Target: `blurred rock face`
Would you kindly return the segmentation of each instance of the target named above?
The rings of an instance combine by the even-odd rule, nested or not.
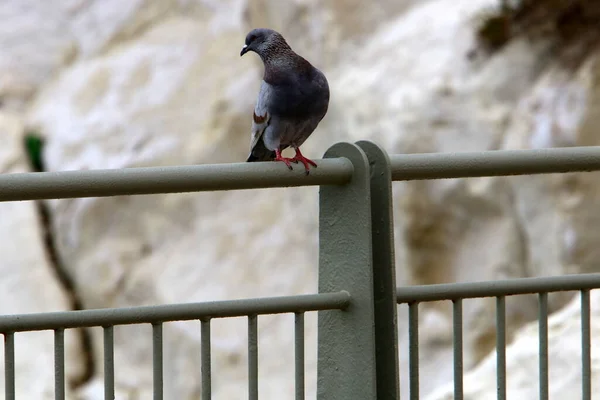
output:
[[[340,2],[313,0],[148,0],[122,1],[64,0],[47,5],[30,1],[0,3],[0,17],[9,23],[0,32],[0,93],[8,119],[22,126],[11,135],[16,144],[28,128],[46,137],[44,156],[47,171],[243,161],[248,151],[250,118],[263,69],[257,57],[238,58],[245,34],[253,27],[267,26],[281,31],[294,48],[327,74],[332,92],[329,114],[303,148],[308,157],[319,157],[334,142],[368,139],[383,145],[389,153],[467,151],[589,145],[597,145],[600,69],[593,53],[575,70],[566,70],[551,57],[548,46],[516,39],[491,57],[471,60],[466,56],[474,46],[473,25],[480,12],[496,5],[494,0]],[[52,222],[51,233],[65,274],[73,281],[75,295],[87,309],[307,293],[316,291],[318,231],[317,188],[286,189],[48,201]],[[598,173],[395,183],[396,253],[399,285],[494,279],[597,271]],[[443,399],[452,378],[451,315],[448,303],[421,305],[421,395]],[[261,399],[277,399],[293,390],[293,316],[267,316],[259,318],[259,379]],[[464,388],[476,398],[495,395],[495,371],[487,367],[495,339],[494,300],[465,301],[465,372],[472,370]],[[243,398],[247,389],[245,319],[213,320],[213,393],[215,399]],[[116,398],[143,399],[151,397],[152,372],[150,326],[115,327]],[[165,398],[190,399],[199,397],[199,323],[165,324]],[[2,302],[5,313],[69,309],[58,278],[41,278],[35,274],[22,275],[35,295],[6,279],[12,297]],[[79,399],[102,399],[102,332],[92,329],[92,349],[85,355],[78,337],[73,337],[72,381],[91,372],[93,377],[74,391]],[[527,325],[538,313],[535,296],[507,298],[507,323],[515,348],[538,338]],[[24,235],[14,236],[14,228],[4,230],[13,246],[44,246],[34,211],[22,221]],[[315,397],[316,320],[313,314],[307,318],[307,397]],[[550,355],[561,361],[578,341],[576,331],[551,329]],[[407,397],[407,335],[405,309],[400,306],[401,396]],[[561,385],[551,387],[551,395],[577,390],[579,366],[571,353]],[[509,396],[537,388],[536,368],[513,368],[521,386],[509,386]],[[13,262],[3,266],[9,274],[35,267],[50,275],[53,263],[16,256]],[[0,166],[24,155],[17,144],[0,148]],[[579,317],[568,308],[553,317],[557,325],[571,326]],[[52,342],[31,338],[37,353],[52,360]],[[509,368],[525,359],[533,364],[537,355],[509,350]],[[38,389],[23,384],[19,389],[23,398],[43,398]],[[37,365],[37,358],[18,352],[22,371]],[[553,312],[568,303],[569,296],[550,296]],[[52,387],[52,374],[37,374],[40,387]],[[40,306],[23,309],[15,305],[34,297]],[[40,287],[51,290],[56,301],[44,300]],[[92,357],[94,370],[76,358]]]

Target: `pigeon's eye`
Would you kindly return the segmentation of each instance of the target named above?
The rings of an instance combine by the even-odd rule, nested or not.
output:
[[[251,35],[248,39],[248,43],[251,43],[255,41],[257,37],[255,36],[257,35]]]

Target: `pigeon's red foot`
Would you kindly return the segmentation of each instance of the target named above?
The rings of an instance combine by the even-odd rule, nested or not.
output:
[[[310,174],[309,173],[310,166],[317,167],[317,164],[313,161],[303,156],[299,148],[294,149],[296,152],[295,157],[292,158],[291,161],[296,163],[301,162],[304,166],[306,175]]]
[[[276,150],[276,157],[274,161],[280,161],[284,163],[290,170],[294,170],[293,169],[291,165],[290,162],[294,162],[294,159],[292,158],[283,157],[280,150]]]

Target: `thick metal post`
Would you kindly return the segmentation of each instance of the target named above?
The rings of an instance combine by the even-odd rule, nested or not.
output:
[[[379,399],[399,400],[399,381],[396,288],[392,198],[391,175],[390,161],[386,152],[377,145],[368,141],[360,141],[355,143],[366,153],[370,166],[371,209],[373,266],[374,304],[376,350],[377,394]]]
[[[373,400],[377,398],[376,379],[375,344],[371,221],[371,203],[368,158],[358,146],[347,143],[337,143],[326,152],[325,158],[344,157],[352,161],[353,173],[351,181],[344,185],[327,185],[320,188],[319,249],[319,292],[323,293],[344,290],[350,292],[351,302],[345,311],[320,311],[318,319],[318,369],[317,398],[323,400]]]

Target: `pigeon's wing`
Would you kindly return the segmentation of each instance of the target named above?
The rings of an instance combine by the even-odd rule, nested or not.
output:
[[[327,113],[329,101],[329,88],[328,83],[323,73],[317,69],[311,66],[312,71],[310,79],[305,78],[299,81],[299,86],[302,86],[301,98],[297,100],[291,112],[298,116],[292,120],[294,125],[288,130],[279,129],[282,144],[291,146],[297,148],[301,146],[304,142],[313,132]],[[267,130],[267,137],[269,133]]]
[[[263,136],[271,120],[271,116],[268,111],[268,102],[270,99],[270,88],[263,80],[259,93],[256,105],[254,110],[251,131],[251,137],[250,154],[247,161],[269,161],[275,159],[275,152],[266,148],[263,140]]]

